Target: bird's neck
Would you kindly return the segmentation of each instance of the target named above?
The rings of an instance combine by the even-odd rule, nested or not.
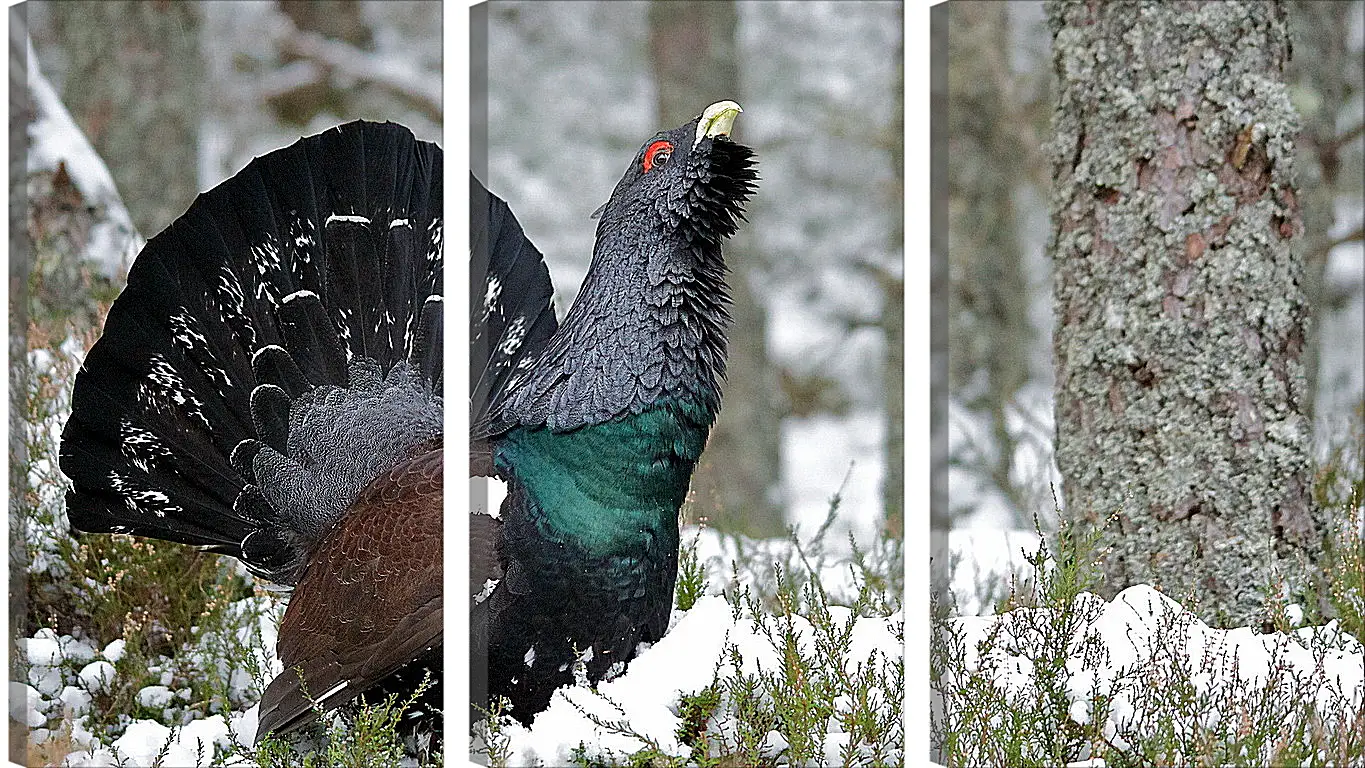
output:
[[[592,263],[575,303],[538,359],[509,388],[498,408],[498,421],[507,426],[546,426],[556,434],[615,421],[668,402],[686,402],[699,413],[708,429],[720,406],[719,384],[724,377],[728,296],[724,280],[725,268],[718,245],[703,241],[693,247],[680,231],[667,232],[629,220],[602,225]]]
[[[572,341],[571,357],[586,362],[619,355],[611,364],[599,366],[602,385],[599,396],[615,396],[616,415],[639,412],[658,401],[684,399],[705,411],[708,427],[720,405],[720,383],[725,374],[728,291],[725,281],[725,266],[717,244],[688,245],[678,233],[638,232],[625,228],[610,235],[600,232],[591,268],[561,331]]]

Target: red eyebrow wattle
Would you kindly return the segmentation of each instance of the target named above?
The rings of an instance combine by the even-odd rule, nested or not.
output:
[[[655,164],[656,157],[660,151],[666,151],[671,152],[673,145],[669,142],[665,140],[654,141],[647,149],[643,161],[643,168],[645,172],[651,171]]]

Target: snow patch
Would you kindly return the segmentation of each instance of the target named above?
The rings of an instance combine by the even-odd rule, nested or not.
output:
[[[571,764],[574,750],[583,744],[591,759],[620,759],[647,746],[638,738],[599,726],[593,719],[608,723],[626,721],[635,733],[649,737],[667,754],[685,754],[687,749],[676,738],[681,721],[676,711],[683,696],[697,693],[711,683],[711,672],[720,663],[722,676],[728,673],[729,661],[723,652],[728,642],[736,645],[742,658],[743,673],[752,675],[761,669],[771,670],[781,665],[780,654],[762,630],[747,618],[735,619],[730,604],[721,596],[704,596],[688,612],[675,612],[676,624],[662,639],[639,654],[620,677],[598,684],[596,692],[585,685],[567,686],[556,691],[548,708],[536,716],[530,728],[504,723],[503,734],[509,738],[509,765]],[[902,621],[902,613],[886,618],[857,618],[845,669],[852,675],[854,665],[879,657],[887,660],[900,658],[903,649],[892,627]],[[813,627],[799,615],[792,618],[807,652],[813,647]],[[825,753],[835,755],[847,735],[837,732],[835,716],[824,746]],[[767,746],[775,758],[784,747],[775,731],[769,734]],[[835,622],[846,620],[851,614],[836,607]]]
[[[79,679],[86,690],[92,693],[99,693],[109,691],[116,675],[116,671],[114,665],[106,661],[96,661],[82,668],[78,674]]]

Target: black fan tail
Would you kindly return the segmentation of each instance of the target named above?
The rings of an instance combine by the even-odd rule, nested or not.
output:
[[[498,403],[539,357],[558,327],[552,300],[553,288],[543,256],[529,240],[507,204],[485,188],[479,180],[471,175],[471,389],[471,434],[476,455],[487,437],[501,430],[492,417]]]
[[[443,300],[441,296],[430,296],[426,299],[421,313],[417,318],[413,347],[410,353],[409,362],[433,388],[439,389],[443,380]]]
[[[335,128],[254,160],[234,177],[199,197],[185,214],[149,242],[130,270],[127,287],[109,311],[103,335],[90,351],[75,383],[71,417],[62,436],[61,468],[73,481],[67,508],[72,527],[80,531],[128,533],[203,546],[241,558],[257,573],[291,584],[318,531],[334,522],[342,496],[366,484],[400,454],[431,438],[431,424],[440,422],[440,374],[423,327],[424,306],[441,293],[441,151],[398,125],[357,122]],[[375,457],[349,469],[338,469],[357,451]],[[307,494],[312,486],[340,489],[325,500]],[[369,440],[348,446],[334,441],[363,431]],[[392,419],[389,410],[414,406],[421,414]]]

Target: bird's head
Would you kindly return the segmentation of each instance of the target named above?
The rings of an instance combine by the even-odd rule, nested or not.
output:
[[[521,376],[510,378],[492,420],[507,424],[548,424],[553,431],[564,431],[642,412],[666,399],[685,400],[699,406],[708,426],[719,406],[719,380],[724,377],[729,298],[720,243],[734,233],[757,182],[752,150],[728,138],[740,105],[725,100],[710,106],[698,117],[677,128],[656,134],[643,144],[600,213],[592,261],[577,298],[537,362]]]
[[[629,232],[640,236],[649,232],[682,237],[690,244],[719,245],[721,240],[733,234],[744,215],[744,205],[752,193],[757,180],[753,150],[730,139],[730,132],[741,107],[733,101],[720,101],[706,108],[700,116],[677,128],[657,133],[642,145],[608,200],[597,212],[601,217],[598,234]]]

